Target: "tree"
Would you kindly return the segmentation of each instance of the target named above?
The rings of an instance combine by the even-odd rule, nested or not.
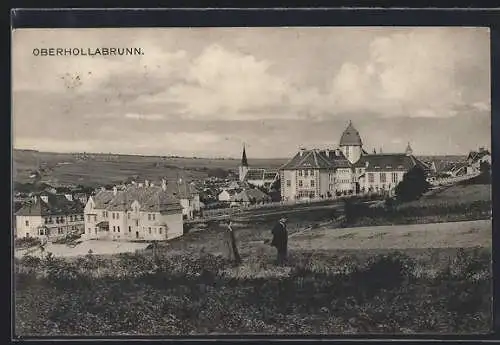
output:
[[[396,186],[395,190],[396,198],[400,201],[408,201],[415,200],[421,197],[425,192],[429,190],[430,185],[426,179],[426,174],[424,170],[419,166],[415,166],[403,175],[403,180]]]

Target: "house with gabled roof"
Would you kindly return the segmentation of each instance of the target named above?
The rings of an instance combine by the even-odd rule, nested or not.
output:
[[[111,190],[101,190],[95,195],[90,197],[85,207],[85,236],[90,239],[135,240],[166,240],[178,237],[183,234],[183,208],[178,197],[167,190],[167,184],[164,179],[161,186],[154,186],[147,183],[127,186],[124,190],[119,190],[115,187]]]
[[[15,213],[16,221],[16,237],[33,237],[44,238],[49,240],[56,239],[71,233],[83,233],[84,225],[84,205],[78,199],[74,199],[69,195],[65,195],[43,192],[33,196],[32,200],[26,203]]]
[[[404,153],[383,154],[379,153],[368,154],[363,148],[363,144],[358,131],[350,121],[341,136],[338,148],[326,149],[322,150],[301,148],[298,153],[279,169],[281,186],[281,200],[310,199],[317,199],[342,195],[363,193],[369,191],[382,193],[392,191],[408,170],[417,165],[427,172],[429,167],[415,157],[409,143]]]

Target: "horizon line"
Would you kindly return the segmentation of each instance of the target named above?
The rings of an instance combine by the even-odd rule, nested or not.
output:
[[[48,151],[40,150],[29,148],[19,148],[13,147],[12,150],[25,151],[33,151],[38,153],[57,154],[75,155],[76,154],[103,155],[128,156],[149,157],[183,158],[190,159],[204,159],[227,160],[241,160],[241,157],[221,156],[218,157],[214,156],[200,156],[196,155],[190,156],[185,156],[177,154],[169,154],[165,155],[155,154],[146,154],[128,153],[106,152],[97,152],[79,151],[75,152],[53,151]],[[438,154],[434,153],[432,154],[428,153],[416,154],[414,152],[413,156],[467,156],[468,153],[460,153],[450,154],[444,153]],[[275,159],[291,159],[295,154],[293,156],[287,157],[257,157],[249,158],[249,160],[256,159],[270,160]],[[376,154],[394,154],[403,153],[405,152],[376,152]],[[374,154],[369,152],[368,152],[369,155]],[[308,149],[313,150],[314,148]]]

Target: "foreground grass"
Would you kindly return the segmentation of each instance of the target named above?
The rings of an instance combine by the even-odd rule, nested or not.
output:
[[[57,259],[42,260],[27,258],[16,262],[16,335],[81,335],[146,334],[180,335],[186,334],[255,333],[474,333],[489,331],[491,326],[491,279],[489,250],[477,248],[468,250],[415,250],[404,254],[395,252],[372,252],[362,255],[358,252],[293,252],[287,267],[274,267],[271,255],[247,257],[243,266],[234,269],[221,257],[208,254],[195,255],[191,252],[162,252],[156,262],[152,257],[140,254],[125,254],[108,258],[90,256],[72,261]]]

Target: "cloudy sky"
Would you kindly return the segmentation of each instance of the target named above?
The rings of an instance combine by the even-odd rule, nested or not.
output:
[[[490,52],[489,31],[485,28],[300,28],[98,29],[16,30],[13,35],[13,147],[62,152],[107,152],[160,155],[240,156],[242,143],[246,143],[249,157],[287,157],[295,153],[299,146],[324,148],[337,146],[343,130],[351,119],[360,133],[367,151],[402,152],[409,141],[417,154],[462,154],[481,145],[490,147]],[[33,56],[33,48],[65,48],[138,47],[145,52],[140,56]]]

